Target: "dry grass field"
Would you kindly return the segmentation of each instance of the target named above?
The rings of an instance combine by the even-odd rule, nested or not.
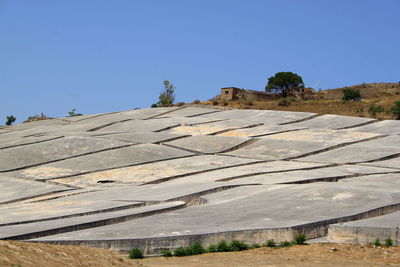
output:
[[[17,267],[38,267],[93,266],[99,267],[122,266],[150,267],[163,266],[181,266],[187,267],[210,266],[220,267],[227,266],[333,266],[400,266],[400,247],[381,247],[341,244],[323,244],[301,245],[284,248],[268,248],[264,247],[240,252],[212,253],[186,257],[173,257],[169,258],[159,257],[140,259],[129,259],[127,255],[119,254],[110,250],[96,248],[42,244],[37,244],[21,242],[0,241],[0,266]]]

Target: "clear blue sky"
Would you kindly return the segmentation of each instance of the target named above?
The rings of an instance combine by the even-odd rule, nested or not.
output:
[[[400,0],[203,0],[199,1],[178,0],[0,0],[0,89],[1,95],[0,124],[4,124],[6,116],[13,114],[20,122],[29,116],[41,113],[55,117],[65,116],[73,108],[84,114],[116,111],[149,106],[157,101],[164,80],[170,80],[176,87],[176,100],[188,102],[196,99],[207,100],[218,94],[221,87],[233,86],[263,91],[267,78],[280,71],[291,71],[301,75],[307,86],[325,89],[370,82],[399,82],[400,75]]]

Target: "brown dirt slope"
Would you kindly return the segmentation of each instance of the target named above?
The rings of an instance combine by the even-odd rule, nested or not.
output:
[[[220,267],[225,266],[346,266],[400,266],[400,247],[379,247],[338,244],[316,244],[276,249],[264,247],[241,252],[221,253],[213,253],[180,258],[176,257],[168,258],[158,257],[139,260],[132,260],[123,255],[109,250],[96,248],[52,245],[35,243],[0,241],[0,266],[21,266],[25,267],[60,266],[94,266],[98,267],[109,266],[181,266],[189,267],[206,266]]]

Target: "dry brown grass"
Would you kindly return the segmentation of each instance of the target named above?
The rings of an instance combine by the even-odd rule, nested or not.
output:
[[[128,259],[127,256],[110,250],[75,246],[66,246],[24,242],[6,241],[0,241],[0,266],[14,266],[33,267],[52,266],[56,267],[75,266],[94,266],[98,267],[107,266],[172,266],[182,266],[189,267],[212,266],[218,267],[231,266],[332,266],[380,266],[385,265],[400,266],[400,247],[374,247],[369,245],[329,244],[322,244],[302,245],[276,249],[263,247],[240,252],[216,253],[209,253],[195,256],[166,258],[162,257],[156,257],[137,260]]]

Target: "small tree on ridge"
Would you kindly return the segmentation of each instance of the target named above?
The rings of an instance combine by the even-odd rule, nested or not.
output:
[[[12,114],[11,116],[7,116],[6,126],[7,125],[8,126],[12,125],[12,123],[16,121],[16,119]]]
[[[175,99],[174,91],[176,87],[171,83],[167,80],[166,79],[163,83],[164,87],[164,91],[160,94],[159,99],[158,105],[161,106],[167,106],[172,105]]]
[[[301,76],[297,75],[296,73],[288,72],[279,72],[269,78],[268,77],[268,82],[265,88],[266,93],[267,92],[274,92],[279,93],[284,97],[285,97],[292,94],[294,90],[298,90],[304,88],[304,84],[302,79]]]

